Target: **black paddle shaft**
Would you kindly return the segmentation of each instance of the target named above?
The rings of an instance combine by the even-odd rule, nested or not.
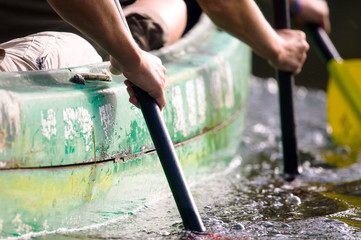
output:
[[[182,219],[184,226],[187,230],[201,232],[205,231],[203,224],[186,182],[178,159],[166,127],[162,120],[159,108],[154,99],[152,98],[145,92],[139,88],[133,85],[132,87],[139,103],[145,120],[160,160],[174,198]]]
[[[307,25],[307,30],[310,34],[313,41],[317,47],[318,52],[321,57],[326,63],[333,59],[338,60],[338,61],[342,59],[332,42],[327,34],[324,29],[316,25]]]
[[[158,106],[153,98],[147,93],[138,87],[132,84],[133,89],[149,131],[156,150],[171,190],[184,225],[185,229],[193,231],[201,232],[205,231],[205,229],[197,208],[195,204],[192,196],[188,187],[172,142],[167,129],[165,125]],[[118,1],[115,0],[116,6],[125,26],[129,29]]]
[[[279,100],[280,110],[281,126],[282,136],[284,169],[284,173],[286,177],[286,180],[293,180],[295,176],[299,174],[298,169],[299,164],[297,144],[296,129],[294,113],[293,94],[293,90],[294,78],[291,72],[287,72],[278,70],[276,74],[277,75],[279,91]],[[286,29],[290,28],[289,11],[288,0],[273,0],[273,5],[275,25],[275,29]]]

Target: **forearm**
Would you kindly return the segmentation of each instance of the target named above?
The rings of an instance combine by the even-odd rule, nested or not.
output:
[[[94,41],[116,59],[121,64],[121,68],[125,68],[129,69],[140,64],[140,50],[125,28],[118,13],[113,0],[104,0],[100,1],[94,0],[74,0],[70,1],[58,0],[47,0],[48,2],[59,15],[65,20]]]
[[[329,14],[329,8],[326,0],[288,0],[290,11],[290,13],[294,23],[297,27],[301,27],[305,24],[316,24],[324,28],[327,33],[330,33],[331,29]],[[269,3],[269,5],[272,5],[273,1],[269,0],[262,0],[265,2]]]
[[[278,43],[279,37],[264,17],[256,4],[253,0],[224,0],[220,1],[214,0],[197,0],[203,10],[212,20],[217,26],[246,43],[258,54],[266,59],[273,61],[277,58],[279,50],[279,45]]]

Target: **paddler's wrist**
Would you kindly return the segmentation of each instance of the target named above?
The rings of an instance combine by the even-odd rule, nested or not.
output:
[[[136,45],[134,44],[129,48],[125,50],[124,48],[122,52],[120,55],[116,56],[111,56],[118,62],[117,69],[118,69],[122,72],[133,72],[137,71],[142,64],[143,60],[142,50]]]

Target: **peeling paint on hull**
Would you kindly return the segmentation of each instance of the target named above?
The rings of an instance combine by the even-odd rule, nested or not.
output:
[[[0,90],[11,94],[16,101],[10,101],[1,95],[0,105],[5,109],[16,106],[13,112],[0,118],[0,199],[0,237],[17,236],[33,231],[54,230],[60,228],[75,228],[103,222],[133,211],[151,201],[169,193],[168,186],[140,111],[129,104],[122,76],[113,76],[112,83],[94,82],[78,85],[69,81],[76,73],[87,72],[101,72],[108,67],[108,62],[96,65],[53,71],[26,72],[20,73],[0,73]],[[167,69],[167,105],[163,111],[165,122],[188,180],[191,183],[201,179],[220,168],[225,168],[240,142],[251,67],[251,51],[247,46],[230,36],[215,29],[208,19],[203,19],[199,27],[178,43],[155,53],[161,57]]]

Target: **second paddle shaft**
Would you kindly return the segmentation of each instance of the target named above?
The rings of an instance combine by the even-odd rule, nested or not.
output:
[[[279,90],[279,96],[280,114],[281,120],[282,140],[283,148],[284,168],[284,172],[287,180],[293,180],[296,175],[299,174],[298,167],[299,164],[298,155],[295,120],[294,115],[293,92],[294,77],[293,77],[292,73],[283,71],[277,71],[277,75]],[[289,11],[288,0],[273,0],[273,4],[275,23],[275,29],[286,29],[290,28]]]

